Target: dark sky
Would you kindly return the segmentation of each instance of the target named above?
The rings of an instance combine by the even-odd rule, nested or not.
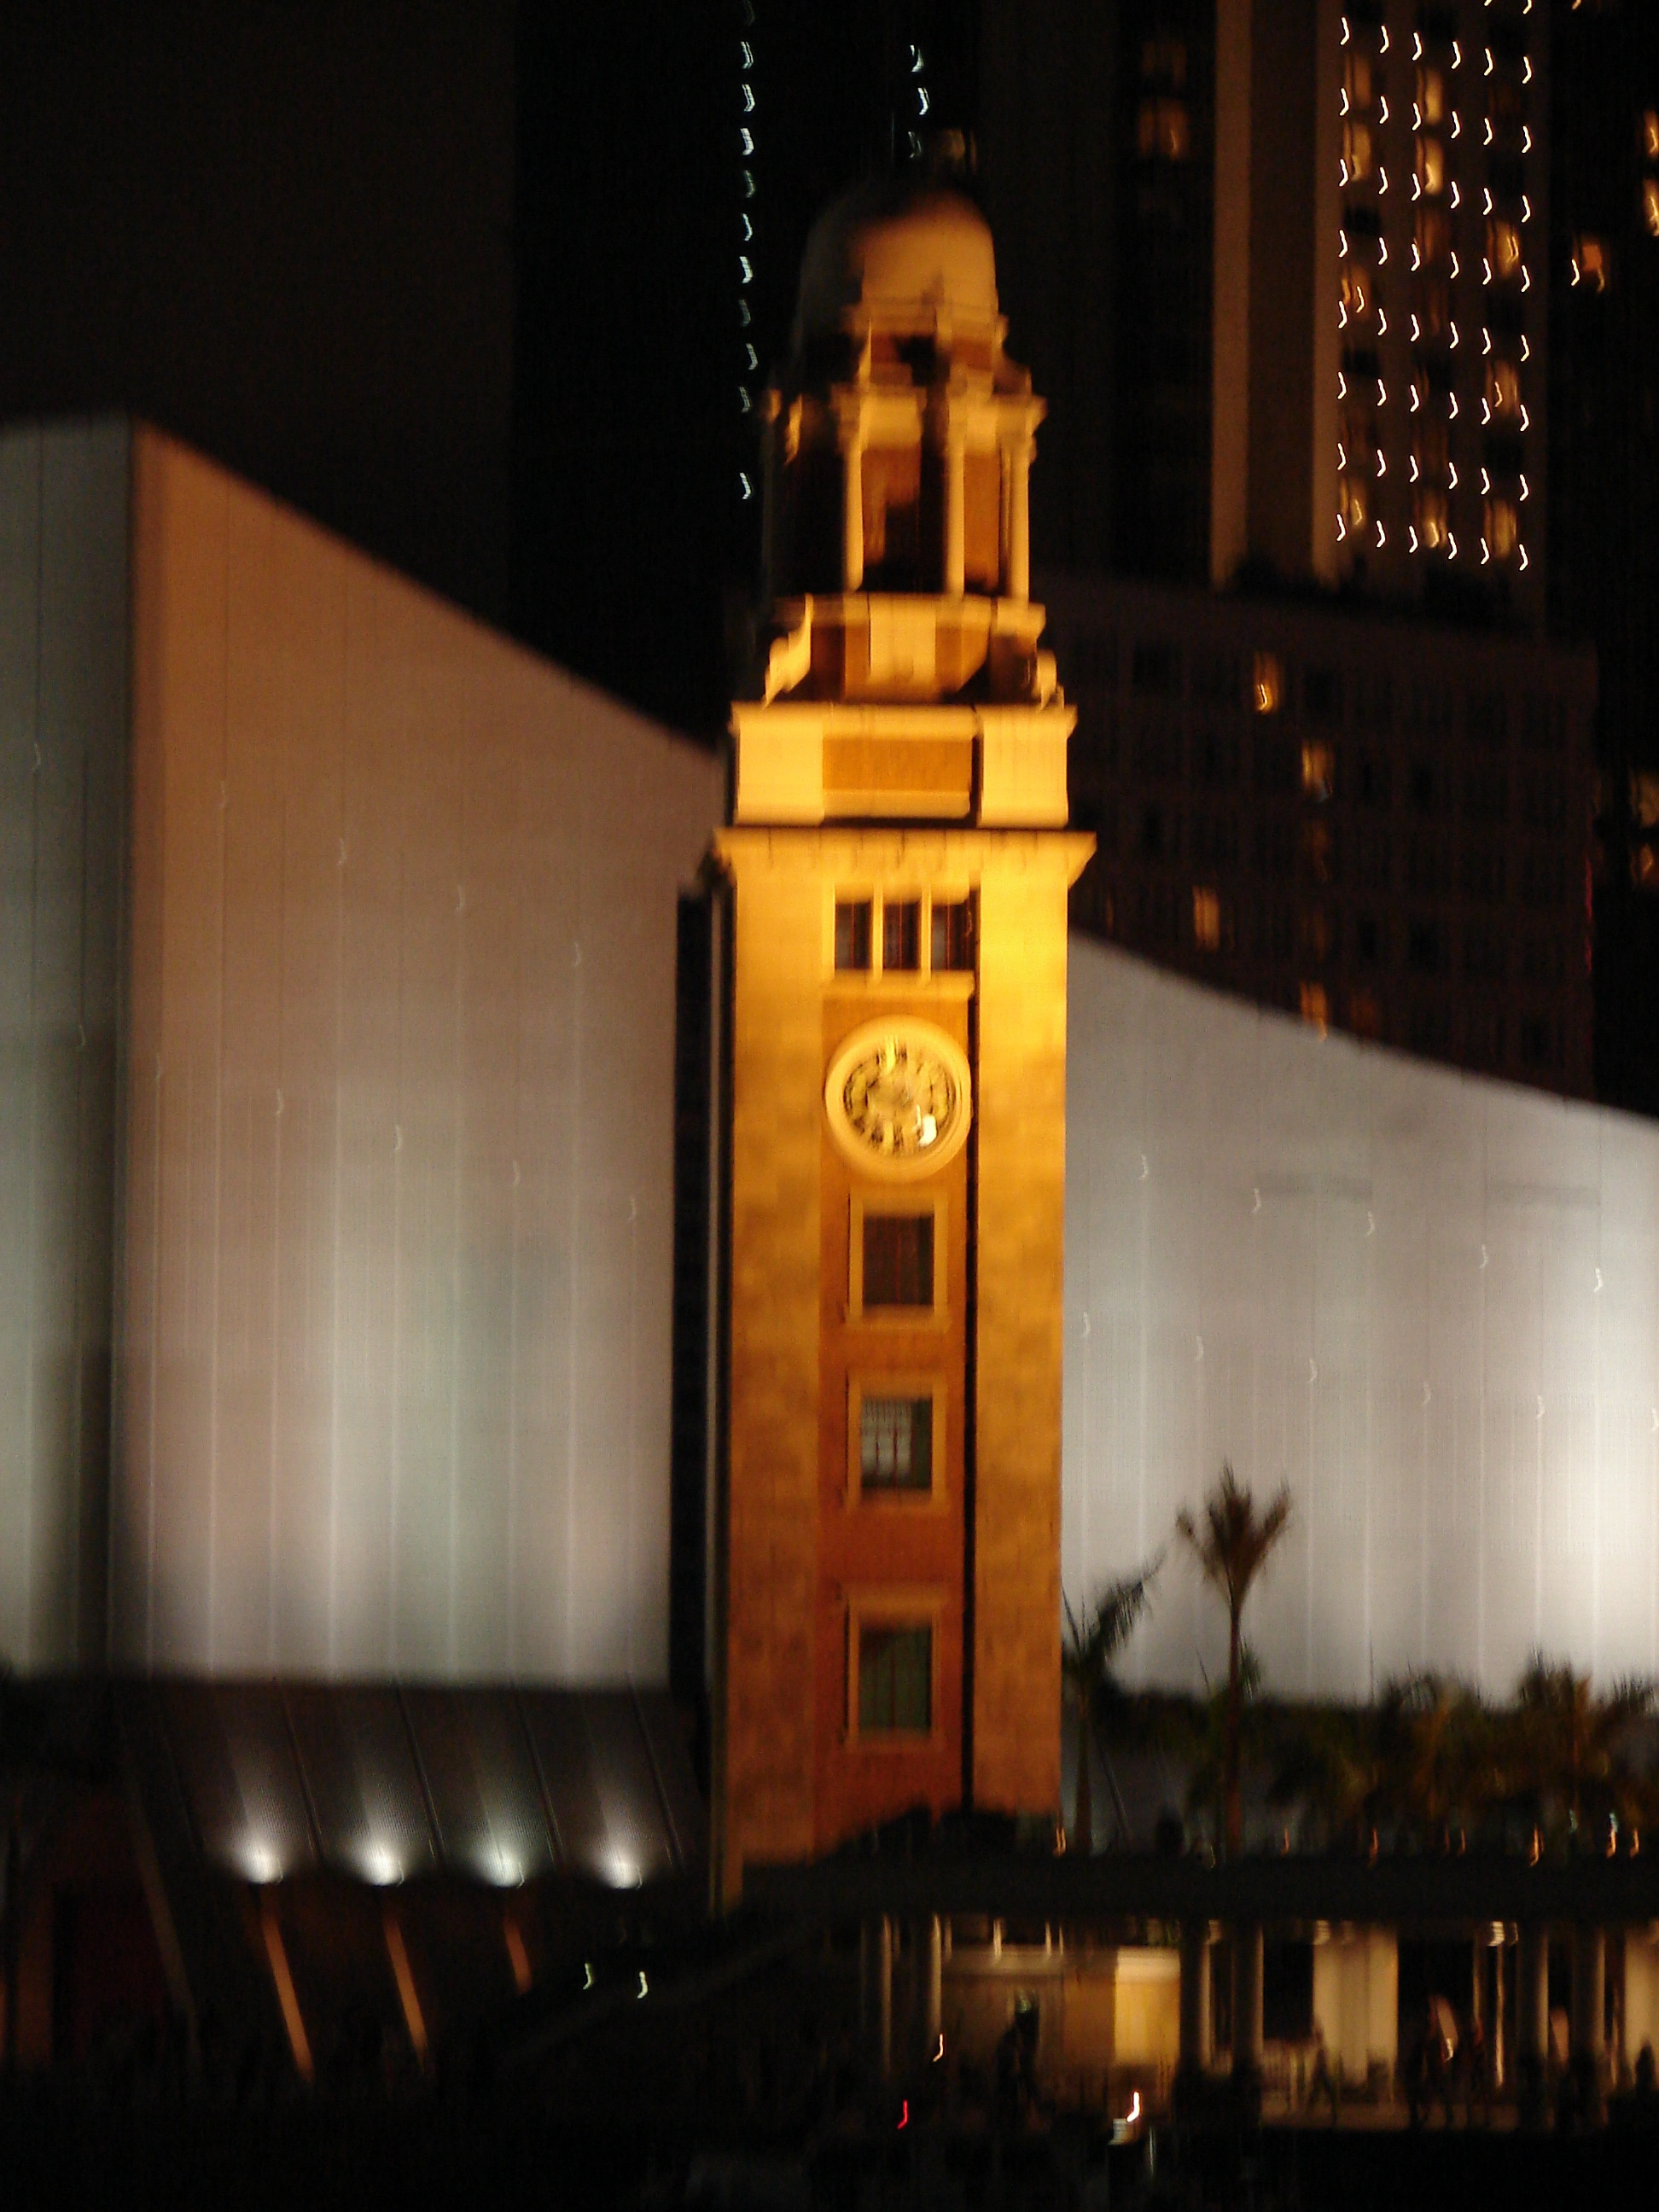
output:
[[[583,7],[496,0],[5,0],[0,29],[0,421],[109,408],[145,415],[425,581],[668,717],[711,733],[725,718],[724,604],[750,567],[752,536],[735,491],[746,448],[738,398],[742,40],[754,57],[754,337],[763,368],[786,340],[799,246],[812,210],[883,149],[887,117],[920,38],[940,117],[965,106],[966,0],[615,0]]]
[[[144,0],[100,7],[74,0],[5,0],[0,36],[0,418],[114,406],[146,415],[483,612],[506,611],[513,320],[513,9],[508,0],[235,0],[226,5]]]

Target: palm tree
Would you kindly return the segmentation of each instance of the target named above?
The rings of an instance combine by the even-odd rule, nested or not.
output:
[[[1096,1738],[1103,1705],[1113,1689],[1112,1665],[1147,1606],[1164,1554],[1161,1552],[1136,1573],[1101,1587],[1091,1604],[1085,1601],[1079,1613],[1063,1594],[1067,1631],[1062,1645],[1062,1674],[1078,1721],[1078,1765],[1076,1814],[1070,1835],[1071,1848],[1086,1856],[1092,1853],[1092,1803],[1089,1752]]]
[[[1288,1486],[1283,1485],[1265,1511],[1258,1516],[1251,1491],[1239,1484],[1230,1463],[1224,1462],[1217,1484],[1205,1504],[1202,1532],[1185,1508],[1176,1515],[1176,1530],[1194,1557],[1202,1573],[1227,1605],[1229,1623],[1229,1665],[1224,1747],[1224,1809],[1225,1855],[1236,1857],[1241,1847],[1243,1820],[1240,1780],[1240,1748],[1243,1700],[1242,1616],[1249,1590],[1291,1519],[1291,1502]]]
[[[1599,1819],[1611,1814],[1629,1826],[1639,1808],[1643,1784],[1631,1755],[1632,1725],[1651,1711],[1652,1685],[1637,1679],[1616,1682],[1605,1696],[1595,1695],[1589,1675],[1577,1676],[1570,1664],[1553,1662],[1534,1652],[1518,1683],[1512,1720],[1511,1755],[1513,1779],[1531,1799],[1541,1822],[1550,1800],[1565,1806],[1570,1832],[1578,1832],[1586,1818]]]

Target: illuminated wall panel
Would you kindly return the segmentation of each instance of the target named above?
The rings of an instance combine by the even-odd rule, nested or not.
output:
[[[1418,1064],[1181,983],[1114,952],[1073,940],[1069,1047],[1064,1583],[1074,1599],[1164,1544],[1180,1504],[1197,1505],[1225,1455],[1261,1495],[1288,1480],[1297,1517],[1247,1620],[1273,1688],[1357,1695],[1408,1667],[1446,1668],[1504,1692],[1536,1645],[1606,1677],[1659,1665],[1659,1130],[1617,1115]],[[1130,1650],[1132,1674],[1194,1686],[1225,1663],[1219,1608],[1172,1553],[1150,1619]]]
[[[660,1678],[666,1658],[675,892],[694,872],[720,803],[716,764],[498,638],[189,453],[142,431],[133,441],[132,947],[124,1290],[112,1536],[112,1655],[119,1662],[191,1670],[582,1680]]]
[[[114,1086],[127,681],[126,432],[106,425],[11,432],[0,438],[0,1655],[16,1667],[61,1667],[101,1652],[109,1412]]]

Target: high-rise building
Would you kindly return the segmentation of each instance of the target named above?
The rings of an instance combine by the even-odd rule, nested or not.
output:
[[[1039,579],[1080,721],[1072,750],[1073,820],[1097,836],[1097,852],[1073,896],[1076,923],[1170,967],[1304,1018],[1459,1066],[1584,1097],[1592,1089],[1587,854],[1595,672],[1589,652],[1331,605],[1054,574]]]
[[[1067,401],[1063,465],[1040,497],[1036,520],[1044,558],[1066,565],[1225,586],[1243,572],[1499,612],[1534,624],[1542,615],[1547,204],[1546,38],[1528,0],[1144,0],[1034,11],[987,0],[981,88],[985,191],[996,227],[1019,246],[1017,305],[1039,377]]]
[[[1548,580],[1552,624],[1594,640],[1601,673],[1595,741],[1600,775],[1599,875],[1595,896],[1596,1085],[1601,1097],[1648,1112],[1659,1111],[1659,637],[1651,614],[1659,595],[1659,550],[1652,522],[1659,494],[1653,431],[1659,416],[1659,17],[1650,7],[1602,5],[1554,10],[1552,67],[1552,257],[1555,268],[1549,348],[1552,494]]]
[[[1084,708],[1073,757],[1073,801],[1101,845],[1073,902],[1081,926],[1262,1000],[1460,1064],[1583,1092],[1590,1085],[1586,911],[1594,669],[1584,655],[1540,647],[1547,571],[1548,59],[1540,11],[1513,0],[1139,0],[1029,12],[986,0],[982,76],[982,186],[999,228],[1014,242],[1015,304],[1038,377],[1065,402],[1033,514],[1034,540]]]

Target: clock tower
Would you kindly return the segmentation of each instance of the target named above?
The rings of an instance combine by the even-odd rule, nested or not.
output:
[[[749,696],[734,706],[730,817],[714,848],[728,892],[726,1362],[716,1591],[714,1811],[717,1883],[735,1898],[746,1862],[805,1860],[915,1805],[1048,1814],[1060,1804],[1059,1548],[1067,891],[1092,843],[1067,831],[1066,750],[1072,724],[1028,590],[1027,478],[1042,404],[1006,351],[988,226],[957,193],[888,181],[859,188],[823,216],[808,241],[790,367],[764,400],[763,623]]]

